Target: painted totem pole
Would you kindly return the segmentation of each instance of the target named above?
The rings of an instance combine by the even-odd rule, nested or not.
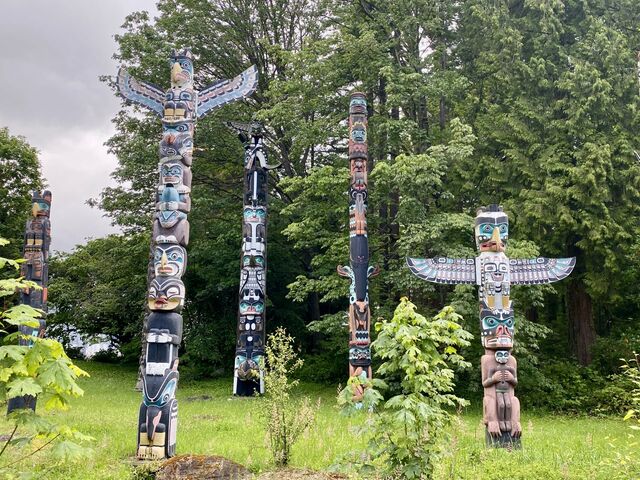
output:
[[[508,217],[499,205],[491,205],[478,211],[475,221],[476,244],[480,252],[477,258],[456,259],[440,257],[425,259],[408,258],[407,263],[413,274],[429,282],[449,284],[475,284],[479,286],[479,305],[482,343],[485,352],[481,359],[482,384],[484,388],[483,419],[486,426],[486,441],[488,446],[505,447],[520,447],[521,430],[519,401],[514,392],[517,381],[517,361],[511,354],[514,338],[514,316],[509,288],[513,284],[538,284],[555,282],[569,276],[575,264],[575,258],[559,258],[510,259],[504,254],[508,238]]]
[[[26,280],[34,282],[42,289],[31,288],[22,290],[21,294],[20,303],[44,311],[37,327],[19,326],[19,332],[25,336],[19,339],[19,345],[29,345],[33,343],[26,337],[44,337],[46,322],[49,247],[51,239],[50,232],[50,220],[51,192],[47,191],[39,192],[34,191],[32,197],[32,217],[27,220],[24,237],[23,254],[24,261],[21,265],[20,275]],[[8,414],[14,410],[28,408],[35,411],[36,405],[36,396],[26,395],[9,399],[7,408]]]
[[[378,269],[369,265],[369,255],[366,214],[367,206],[367,170],[368,158],[367,135],[367,106],[363,93],[353,93],[351,96],[349,114],[349,135],[348,152],[350,164],[351,181],[349,193],[350,266],[338,266],[337,270],[339,275],[350,278],[350,303],[348,315],[349,329],[349,377],[359,377],[363,380],[372,379],[370,340],[370,312],[368,290],[368,279],[378,273]],[[357,402],[361,400],[364,394],[363,386],[355,386],[353,400]]]
[[[244,177],[243,238],[242,242],[236,353],[234,368],[233,395],[250,396],[257,392],[264,394],[263,362],[265,338],[266,298],[266,235],[268,170],[278,167],[267,165],[267,156],[263,142],[263,129],[260,123],[243,124],[235,122],[227,122],[227,126],[237,133],[245,148],[244,163]]]
[[[186,249],[189,239],[189,226],[187,215],[190,211],[191,171],[194,133],[196,120],[224,105],[251,95],[257,85],[257,69],[251,67],[232,80],[223,80],[200,91],[194,89],[193,54],[187,49],[174,51],[170,59],[171,87],[164,92],[156,86],[135,80],[123,67],[118,73],[117,88],[123,97],[158,114],[162,119],[163,132],[159,147],[159,176],[151,246],[153,254],[148,281],[148,315],[146,321],[146,353],[143,380],[143,398],[139,415],[137,456],[141,459],[157,459],[174,456],[175,452],[177,424],[177,402],[175,395],[178,379],[178,349],[182,338],[183,320],[180,314],[184,303],[185,288],[181,279],[185,271],[187,256]]]

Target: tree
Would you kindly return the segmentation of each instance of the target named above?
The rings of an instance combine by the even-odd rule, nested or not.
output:
[[[130,341],[139,345],[138,331],[141,327],[143,314],[142,301],[145,297],[148,245],[144,241],[147,235],[139,234],[129,237],[118,235],[110,235],[104,238],[90,240],[87,244],[79,246],[71,253],[64,253],[52,258],[50,264],[50,279],[49,288],[52,310],[48,320],[51,331],[59,331],[61,337],[68,337],[70,329],[86,337],[105,334],[117,348],[126,350]]]
[[[0,204],[2,208],[0,212],[0,236],[10,240],[11,244],[2,248],[1,253],[11,258],[20,255],[18,250],[24,229],[25,223],[28,217],[32,191],[36,190],[40,191],[43,185],[41,177],[41,171],[36,149],[30,146],[23,137],[11,136],[7,128],[0,128]]]
[[[465,188],[475,191],[481,202],[502,201],[507,211],[517,212],[514,219],[517,229],[543,248],[544,255],[577,256],[577,266],[566,288],[568,346],[581,364],[589,364],[596,335],[595,312],[619,302],[618,292],[626,287],[619,283],[621,266],[635,263],[628,249],[617,248],[637,236],[638,194],[640,168],[633,152],[636,145],[638,88],[636,70],[636,52],[640,33],[628,25],[637,12],[632,3],[622,0],[605,5],[595,0],[536,2],[521,1],[502,3],[476,0],[466,3],[461,18],[461,43],[459,47],[464,73],[471,83],[467,100],[468,119],[482,140],[477,157],[463,170]]]

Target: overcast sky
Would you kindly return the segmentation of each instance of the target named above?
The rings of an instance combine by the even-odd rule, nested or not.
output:
[[[103,187],[114,182],[109,176],[116,165],[116,158],[108,153],[103,143],[115,132],[110,120],[119,109],[119,102],[107,85],[98,81],[98,75],[116,74],[118,64],[111,58],[116,48],[113,35],[118,33],[126,15],[137,10],[156,12],[154,0],[3,0],[0,18],[0,44],[2,48],[0,67],[0,89],[3,93],[3,106],[0,110],[0,127],[7,126],[11,134],[24,136],[30,144],[39,150],[44,176],[53,195],[51,217],[53,250],[69,251],[77,244],[85,243],[87,237],[97,238],[116,231],[100,211],[85,205],[88,198],[97,197]]]

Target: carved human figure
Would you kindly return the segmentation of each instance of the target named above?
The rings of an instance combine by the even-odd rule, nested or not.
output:
[[[484,388],[483,409],[483,414],[489,435],[494,438],[501,437],[504,432],[508,432],[512,438],[519,438],[521,434],[520,413],[520,404],[518,399],[515,395],[514,389],[517,384],[517,363],[515,358],[510,354],[509,350],[486,350],[481,359],[482,384]]]

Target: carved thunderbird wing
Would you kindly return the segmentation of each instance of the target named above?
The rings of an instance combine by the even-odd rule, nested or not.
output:
[[[208,87],[198,93],[197,118],[201,118],[211,111],[231,102],[242,98],[246,98],[254,92],[257,86],[258,76],[257,68],[252,66],[231,80],[223,80]]]
[[[563,279],[569,275],[575,266],[575,257],[567,258],[549,258],[540,257],[532,259],[510,259],[510,280],[511,284],[538,284],[555,282]]]
[[[148,83],[139,81],[132,77],[126,69],[122,67],[118,70],[117,81],[117,87],[120,94],[127,100],[137,104],[153,111],[162,117],[163,115],[164,93],[160,88]]]
[[[422,279],[430,282],[448,284],[476,284],[476,265],[475,258],[461,258],[455,259],[443,257],[436,257],[427,259],[407,258],[407,264],[412,273]]]

